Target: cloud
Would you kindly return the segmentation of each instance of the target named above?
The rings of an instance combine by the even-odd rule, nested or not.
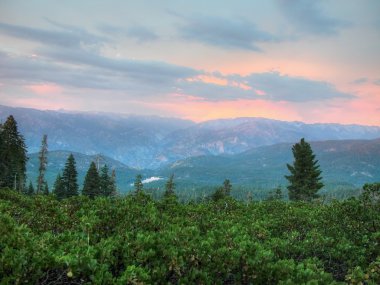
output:
[[[102,34],[109,35],[125,36],[126,35],[126,31],[125,28],[124,28],[117,26],[104,23],[103,23],[96,26],[96,29],[102,33]]]
[[[85,48],[82,43],[99,43],[102,39],[92,35],[86,31],[71,26],[61,25],[51,21],[52,25],[59,27],[64,31],[52,31],[5,24],[0,24],[0,29],[13,36],[41,42],[45,45],[36,51],[37,56],[18,56],[5,53],[0,51],[0,80],[17,82],[24,86],[50,86],[54,84],[71,87],[117,91],[141,98],[152,98],[160,96],[166,97],[175,94],[183,96],[191,96],[199,100],[210,101],[253,100],[257,99],[271,101],[304,102],[326,100],[334,98],[353,98],[353,95],[338,91],[329,83],[298,77],[283,75],[275,72],[255,73],[245,76],[237,75],[226,75],[216,72],[211,73],[189,67],[172,64],[166,62],[137,60],[104,57],[95,50]],[[227,41],[229,46],[251,44],[250,49],[254,48],[253,42],[261,40],[272,40],[264,34],[257,33],[252,37],[252,30],[246,34],[241,23],[228,28],[228,23],[209,22],[205,20],[198,23],[200,28],[210,24],[210,28],[221,28],[210,39],[221,42],[223,36],[233,36],[234,31],[240,31],[242,36],[236,35],[231,41]],[[67,45],[73,47],[68,49]]]
[[[147,28],[148,27],[140,26],[137,25],[129,28],[128,27],[127,34],[128,36],[133,38],[137,40],[138,43],[142,43],[154,41],[158,39],[159,38],[155,32]]]
[[[322,36],[329,36],[338,34],[340,29],[349,26],[349,23],[335,18],[330,17],[324,13],[320,6],[320,2],[312,0],[277,0],[282,13],[286,18],[295,28],[300,34],[310,34]]]
[[[117,91],[121,91],[135,98],[154,98],[158,100],[171,94],[177,94],[185,96],[192,96],[199,100],[214,102],[220,101],[247,100],[255,100],[299,102],[321,101],[336,98],[351,99],[353,95],[337,91],[334,86],[326,82],[312,80],[300,77],[294,77],[271,72],[263,73],[254,73],[246,76],[236,75],[222,75],[216,72],[207,74],[202,71],[161,62],[122,60],[112,59],[84,52],[72,52],[60,53],[56,50],[55,54],[47,52],[46,58],[23,57],[16,57],[0,52],[0,80],[7,82],[13,81],[27,86],[50,83],[68,87]],[[217,80],[209,79],[213,77]]]
[[[379,85],[380,87],[380,79],[378,79],[373,82],[375,85]]]
[[[60,29],[65,28],[62,30],[49,30],[22,26],[9,24],[0,22],[0,31],[9,36],[21,39],[26,40],[32,41],[40,43],[44,45],[50,45],[59,47],[72,48],[79,48],[84,46],[88,46],[99,45],[107,39],[84,31],[79,29],[68,28],[68,26],[60,25]],[[57,26],[59,24],[54,24]]]
[[[279,41],[279,39],[273,35],[258,28],[252,22],[242,19],[232,19],[216,17],[194,16],[187,17],[183,16],[180,18],[183,20],[184,24],[178,27],[179,34],[183,37],[189,40],[200,42],[204,44],[215,46],[226,49],[238,49],[254,51],[261,51],[260,47],[258,47],[258,44],[262,43]]]
[[[305,102],[320,101],[337,98],[351,99],[355,97],[351,94],[338,91],[333,85],[326,82],[313,80],[301,77],[297,77],[285,75],[275,72],[268,72],[264,73],[253,73],[247,76],[233,75],[224,76],[214,72],[214,76],[219,77],[228,82],[227,84],[218,84],[205,82],[201,80],[191,80],[184,81],[179,84],[179,93],[194,96],[200,99],[210,101],[236,100],[247,99],[258,99],[270,101]]]
[[[152,97],[173,92],[175,84],[179,79],[197,75],[200,71],[193,70],[193,69],[161,62],[129,60],[119,60],[106,58],[101,56],[82,51],[60,51],[57,48],[54,53],[47,50],[44,56],[36,57],[22,57],[0,52],[0,80],[7,82],[11,81],[24,84],[31,85],[49,82],[70,87],[108,90],[119,91],[123,91],[129,94],[147,97]]]
[[[275,72],[268,72],[266,73],[257,73],[249,75],[245,79],[251,87],[262,91],[266,94],[260,97],[268,100],[277,101],[304,102],[325,100],[335,98],[341,98],[350,99],[355,97],[351,94],[338,91],[332,84],[326,82],[313,80],[301,77],[297,77],[285,75]]]
[[[368,82],[368,78],[364,77],[360,77],[362,78],[359,78],[355,80],[351,83],[356,84],[358,85],[363,84],[367,82]]]
[[[199,74],[200,71],[187,67],[169,64],[164,62],[121,59],[114,59],[101,56],[96,54],[81,50],[71,51],[66,51],[57,49],[53,50],[50,49],[43,52],[43,55],[51,59],[66,63],[70,63],[74,65],[84,65],[93,68],[98,68],[107,70],[110,72],[118,73],[127,77],[141,80],[147,82],[154,82],[158,83],[163,82],[172,82],[177,79],[191,77]]]
[[[99,54],[99,49],[92,46],[101,46],[107,39],[71,25],[65,25],[46,19],[50,24],[60,30],[48,30],[0,23],[0,30],[6,34],[13,37],[41,43],[43,47],[37,48],[35,57],[31,58],[26,56],[22,57],[0,52],[0,77],[15,80],[29,80],[27,84],[50,82],[62,85],[84,88],[119,90],[133,90],[139,94],[138,90],[148,90],[152,93],[170,92],[177,80],[198,75],[201,71],[187,67],[156,61],[150,61],[108,58]],[[140,40],[149,38],[146,30],[144,36]]]
[[[154,41],[158,39],[159,39],[159,37],[153,30],[141,25],[135,25],[128,28],[125,28],[117,26],[106,24],[102,24],[97,26],[97,30],[98,30],[102,33],[107,35],[111,35],[119,37],[127,37],[135,39],[138,43],[145,43]]]
[[[55,94],[60,93],[62,92],[62,88],[59,86],[55,84],[34,84],[26,86],[26,88],[32,91],[36,94],[43,95]]]

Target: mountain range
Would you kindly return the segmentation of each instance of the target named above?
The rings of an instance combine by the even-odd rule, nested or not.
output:
[[[164,167],[159,170],[159,175],[166,177],[172,173],[176,175],[177,180],[188,181],[197,181],[198,184],[219,184],[225,179],[230,179],[233,184],[244,185],[252,185],[263,188],[273,188],[279,185],[285,185],[286,181],[284,175],[290,174],[285,165],[293,162],[292,143],[282,143],[274,145],[258,147],[242,153],[233,155],[205,156],[199,156],[177,161],[168,166]],[[373,140],[343,140],[321,141],[311,142],[311,146],[319,162],[322,172],[323,180],[328,188],[333,188],[338,185],[342,186],[347,185],[351,187],[360,187],[366,183],[376,182],[380,181],[380,139]]]
[[[79,183],[81,186],[91,161],[99,162],[100,166],[107,164],[110,169],[115,169],[118,188],[122,192],[132,189],[134,180],[137,174],[141,174],[145,180],[148,188],[154,188],[163,187],[167,179],[171,174],[175,174],[175,183],[181,188],[198,188],[206,186],[219,185],[226,179],[230,179],[233,185],[261,189],[272,189],[280,185],[285,186],[286,182],[284,175],[288,174],[286,163],[291,164],[293,160],[291,143],[283,143],[274,145],[258,147],[239,154],[229,155],[207,155],[183,159],[154,170],[131,168],[120,162],[106,156],[88,155],[73,152],[75,158],[78,172]],[[380,181],[380,139],[373,140],[339,140],[310,142],[320,164],[323,180],[327,190],[348,189],[354,189],[361,188],[362,184]],[[63,168],[70,151],[50,151],[48,155],[48,164],[46,178],[51,188],[57,175]],[[38,174],[38,153],[29,154],[29,159],[27,167],[29,180],[35,182]]]
[[[77,152],[88,155],[102,154],[135,169],[164,169],[179,160],[193,159],[193,157],[223,155],[215,159],[220,159],[225,155],[247,155],[247,153],[256,152],[255,148],[277,144],[288,143],[287,147],[291,144],[297,142],[302,137],[309,141],[342,140],[364,140],[380,138],[380,126],[370,126],[330,124],[307,124],[300,122],[290,122],[259,118],[242,118],[213,120],[199,123],[175,118],[167,118],[151,116],[140,116],[117,114],[58,111],[43,111],[34,109],[9,107],[0,105],[0,120],[4,121],[6,117],[12,114],[18,123],[20,132],[24,135],[29,153],[38,152],[43,134],[48,134],[49,151],[61,150]]]

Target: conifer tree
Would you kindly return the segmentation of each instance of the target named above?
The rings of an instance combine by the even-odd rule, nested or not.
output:
[[[32,182],[30,181],[27,192],[26,193],[26,194],[31,196],[34,195],[35,192],[34,187]]]
[[[225,179],[223,183],[223,188],[225,196],[230,196],[231,190],[232,190],[232,186],[229,179]]]
[[[175,186],[176,186],[174,182],[174,174],[172,174],[167,182],[166,181],[165,188],[164,197],[176,196],[175,193]]]
[[[141,193],[143,190],[142,175],[140,174],[139,173],[136,177],[134,184],[135,189],[135,193]]]
[[[0,173],[0,186],[12,188],[20,192],[24,192],[26,176],[27,151],[23,136],[18,132],[17,123],[12,115],[10,115],[0,129]]]
[[[91,162],[90,166],[86,174],[83,187],[82,194],[87,196],[91,198],[95,198],[95,197],[100,195],[101,194],[100,187],[100,180],[98,172],[96,166],[94,162]]]
[[[53,188],[53,192],[59,201],[60,200],[66,198],[66,195],[63,181],[62,176],[58,172]]]
[[[47,154],[48,150],[47,139],[47,135],[45,134],[42,139],[40,152],[39,153],[39,174],[37,180],[37,194],[39,194],[43,192],[46,183],[44,175],[45,175],[46,168],[47,164]]]
[[[299,143],[296,143],[292,148],[294,159],[293,165],[287,164],[287,167],[291,174],[284,177],[289,181],[288,191],[290,200],[296,200],[310,201],[313,199],[318,197],[317,193],[324,185],[321,181],[322,177],[321,176],[322,171],[319,169],[318,160],[315,160],[315,156],[313,152],[309,143],[308,143],[302,138]]]
[[[222,186],[216,188],[215,192],[211,195],[211,199],[214,201],[217,201],[231,195],[230,194],[232,189],[232,186],[229,179],[225,179]]]
[[[111,196],[113,190],[112,187],[112,181],[110,175],[109,177],[109,172],[108,167],[106,164],[101,168],[100,173],[100,191],[101,195],[106,196],[106,197]]]
[[[42,192],[43,195],[49,195],[50,193],[48,185],[49,184],[45,181],[44,181]]]
[[[6,186],[5,185],[5,176],[6,170],[5,153],[5,146],[3,136],[3,126],[0,122],[0,187]]]
[[[270,191],[268,197],[265,199],[270,201],[275,200],[282,200],[283,198],[281,187],[282,186],[279,186],[274,189],[275,190]]]
[[[77,196],[78,194],[78,190],[77,173],[75,160],[73,155],[71,154],[70,154],[65,165],[65,169],[64,169],[62,177],[62,181],[64,192],[64,197],[62,198],[67,198],[73,196]]]
[[[111,179],[111,188],[112,190],[110,195],[111,197],[115,197],[117,194],[116,176],[116,172],[115,169],[112,170]]]

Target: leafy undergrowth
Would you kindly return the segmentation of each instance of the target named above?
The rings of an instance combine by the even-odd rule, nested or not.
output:
[[[380,284],[380,210],[377,204],[367,204],[354,199],[324,205],[316,203],[294,203],[275,201],[243,203],[227,198],[214,202],[180,204],[170,197],[157,202],[143,194],[112,199],[102,198],[91,200],[85,197],[77,197],[59,201],[50,196],[27,197],[2,188],[0,192],[0,272],[1,284],[337,284],[341,283],[360,284]]]

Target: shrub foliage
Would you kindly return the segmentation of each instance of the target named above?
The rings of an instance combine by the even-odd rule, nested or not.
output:
[[[126,197],[98,197],[93,199],[83,196],[76,196],[58,201],[51,195],[25,196],[8,189],[0,189],[0,284],[337,284],[341,282],[356,284],[380,284],[380,207],[376,206],[378,201],[369,204],[368,198],[333,202],[329,204],[297,202],[286,202],[279,200],[246,203],[237,201],[227,196],[216,201],[210,200],[200,203],[181,204],[174,199],[163,199],[156,202],[142,191]]]

